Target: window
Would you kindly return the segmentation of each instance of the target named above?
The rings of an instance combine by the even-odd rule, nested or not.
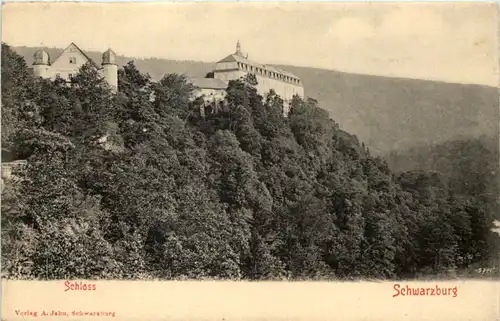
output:
[[[70,57],[69,59],[69,63],[72,64],[76,64],[76,57]]]
[[[73,78],[73,74],[71,73],[68,74],[68,79],[72,79]]]
[[[56,73],[56,77],[60,77],[60,73]]]

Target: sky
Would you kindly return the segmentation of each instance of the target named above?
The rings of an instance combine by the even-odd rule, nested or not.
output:
[[[284,64],[322,68],[355,73],[499,86],[498,29],[498,9],[495,3],[296,3],[178,3],[168,3],[9,3],[2,6],[2,40],[10,45],[43,46],[63,48],[73,41],[84,50],[103,51],[110,47],[118,54],[133,57],[151,57],[214,62],[234,52],[236,41],[240,40],[243,52],[248,53],[249,59],[268,64]]]

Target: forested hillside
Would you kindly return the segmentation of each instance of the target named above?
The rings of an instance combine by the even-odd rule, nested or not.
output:
[[[483,194],[494,199],[499,194],[497,189],[499,173],[499,145],[498,140],[487,136],[483,136],[475,139],[462,138],[438,144],[421,146],[405,150],[393,151],[386,156],[389,166],[396,172],[402,172],[416,168],[435,171],[442,173],[447,179],[449,184],[457,193],[478,195]]]
[[[421,145],[440,143],[462,136],[474,138],[484,135],[497,138],[499,130],[498,88],[475,85],[452,84],[439,82],[361,75],[321,69],[290,66],[278,66],[292,72],[301,78],[304,84],[306,96],[317,99],[319,103],[342,128],[364,141],[374,155],[381,156],[393,150],[406,149]],[[173,73],[182,74],[192,77],[202,77],[214,68],[215,63],[188,61],[180,61],[152,58],[140,59],[118,56],[118,64],[123,65],[133,59],[140,72],[149,73],[153,80],[159,80],[165,74]],[[24,47],[15,47],[16,51],[23,56],[28,63],[32,63],[32,55],[36,48]],[[45,48],[52,58],[56,58],[63,49]],[[97,52],[88,52],[91,58],[100,63],[101,55]]]
[[[372,156],[364,144],[341,128],[313,99],[294,99],[288,118],[282,115],[282,100],[273,93],[261,98],[251,84],[238,81],[229,82],[226,110],[201,118],[198,103],[189,101],[191,88],[182,75],[170,74],[155,82],[130,62],[119,70],[119,92],[116,96],[89,66],[84,66],[69,87],[61,82],[35,78],[28,72],[26,61],[6,45],[2,45],[2,145],[27,162],[27,166],[16,172],[18,179],[8,183],[2,195],[2,270],[4,277],[22,279],[151,279],[296,279],[407,278],[465,273],[475,267],[487,267],[497,262],[498,236],[490,232],[493,212],[489,198],[470,192],[457,193],[439,173],[428,171],[408,171],[395,175],[382,158]]]

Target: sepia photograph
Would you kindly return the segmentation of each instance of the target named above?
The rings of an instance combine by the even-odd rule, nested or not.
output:
[[[329,281],[496,280],[500,276],[499,109],[498,4],[494,3],[255,3],[236,2],[148,3],[30,3],[3,3],[1,62],[1,271],[3,280],[61,281],[63,291],[96,291],[97,280],[172,281]],[[430,295],[429,289],[390,284],[389,295]],[[433,286],[443,296],[457,297],[457,287]],[[12,311],[15,320],[23,313]]]

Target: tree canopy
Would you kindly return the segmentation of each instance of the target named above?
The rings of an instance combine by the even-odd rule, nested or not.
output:
[[[8,183],[2,195],[2,271],[5,277],[20,279],[202,279],[298,279],[405,278],[461,271],[495,262],[497,236],[489,231],[493,226],[492,211],[489,201],[477,194],[475,189],[457,191],[436,171],[408,171],[395,175],[382,158],[374,157],[357,138],[344,131],[313,99],[293,98],[287,118],[283,114],[283,100],[272,91],[263,98],[247,81],[231,81],[227,90],[227,107],[201,118],[198,105],[189,99],[192,89],[184,77],[172,73],[155,83],[131,62],[119,70],[119,92],[115,95],[90,66],[84,66],[70,84],[38,78],[29,73],[25,61],[6,45],[2,44],[2,144],[28,163],[14,174],[20,179]]]

